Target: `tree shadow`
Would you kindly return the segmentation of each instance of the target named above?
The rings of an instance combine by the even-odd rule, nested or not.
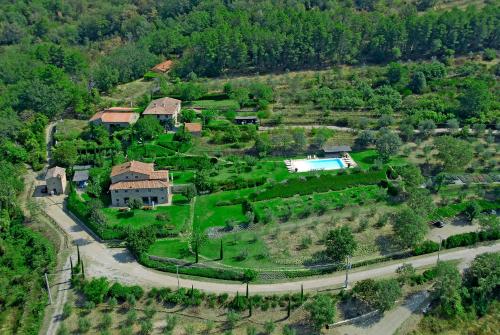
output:
[[[113,253],[113,258],[119,262],[120,263],[130,263],[135,262],[135,258],[127,251],[129,250],[124,250],[118,253],[114,254]]]
[[[376,237],[375,242],[378,248],[380,253],[384,256],[395,253],[396,252],[401,251],[399,244],[392,235],[381,235]]]

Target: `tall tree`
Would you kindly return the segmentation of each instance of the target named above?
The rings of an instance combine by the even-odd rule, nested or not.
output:
[[[416,213],[411,209],[407,207],[404,207],[396,213],[393,218],[392,222],[394,231],[399,242],[403,246],[407,247],[411,247],[417,244],[423,240],[428,230],[427,226],[423,219]]]
[[[445,171],[450,172],[464,170],[468,165],[471,161],[473,157],[473,152],[471,146],[468,142],[461,140],[455,138],[451,136],[439,136],[434,141],[434,147],[438,152],[436,156],[441,162]]]
[[[355,240],[351,230],[348,226],[343,226],[330,231],[327,236],[325,242],[327,255],[333,260],[339,262],[343,262],[347,256],[352,256],[357,247],[357,243]]]

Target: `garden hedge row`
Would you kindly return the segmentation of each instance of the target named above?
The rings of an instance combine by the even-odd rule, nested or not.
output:
[[[332,191],[337,191],[356,186],[369,185],[377,184],[382,180],[386,180],[386,173],[384,169],[379,171],[374,171],[360,172],[352,174],[333,175],[327,174],[322,174],[303,177],[292,178],[280,183],[271,185],[262,191],[253,193],[249,196],[251,200],[256,201],[266,200],[279,197],[285,198],[293,196],[297,194],[302,195]]]
[[[90,211],[88,207],[85,202],[79,196],[74,190],[71,190],[67,199],[67,209],[72,213],[80,220],[100,238],[103,240],[124,239],[126,236],[126,232],[119,227],[107,227],[103,228],[96,225],[89,219]]]
[[[442,248],[446,249],[450,249],[459,247],[470,246],[480,242],[488,241],[492,241],[500,239],[500,230],[493,230],[489,231],[485,231],[464,233],[460,234],[452,235],[442,241]],[[427,240],[423,242],[415,247],[413,250],[413,254],[414,256],[435,252],[439,250],[439,243],[432,241]]]
[[[191,267],[179,266],[179,273],[189,275],[227,280],[242,281],[244,278],[244,273],[241,271],[232,270],[228,269],[218,269],[206,267]],[[177,270],[176,264],[168,263],[150,259],[147,254],[142,254],[138,261],[143,265],[161,271],[175,273]]]

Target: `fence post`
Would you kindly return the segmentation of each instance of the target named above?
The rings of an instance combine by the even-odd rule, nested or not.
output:
[[[47,273],[44,274],[44,275],[47,288],[49,299],[50,304],[52,304],[53,303],[51,294],[50,287],[47,275]]]

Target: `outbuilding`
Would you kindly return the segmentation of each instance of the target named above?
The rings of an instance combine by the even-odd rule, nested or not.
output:
[[[236,118],[235,116],[234,122],[239,125],[245,125],[250,124],[257,125],[259,124],[259,120],[257,116],[237,116]]]
[[[78,188],[84,188],[87,186],[89,178],[89,170],[78,170],[76,171],[75,171],[72,181],[76,184]]]
[[[351,147],[347,145],[324,145],[322,149],[322,151],[325,157],[338,157],[343,156],[343,155],[352,151]]]
[[[66,178],[66,172],[64,168],[56,166],[48,170],[45,177],[46,184],[47,188],[47,192],[51,195],[64,194],[66,190],[67,181]]]

